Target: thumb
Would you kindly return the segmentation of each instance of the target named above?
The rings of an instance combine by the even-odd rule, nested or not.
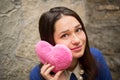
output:
[[[58,80],[59,76],[61,75],[63,71],[59,71],[55,74],[54,78],[57,80]]]

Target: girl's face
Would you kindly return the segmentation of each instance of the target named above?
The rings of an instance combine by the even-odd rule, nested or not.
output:
[[[54,39],[56,44],[63,44],[67,46],[71,51],[74,58],[80,58],[84,53],[85,48],[86,44],[86,37],[84,31],[83,32],[81,24],[78,22],[78,20],[72,16],[65,16],[63,15],[55,24],[55,28]]]

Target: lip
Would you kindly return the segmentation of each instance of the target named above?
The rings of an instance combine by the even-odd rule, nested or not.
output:
[[[71,50],[77,52],[82,50],[82,46],[76,46],[78,47],[71,48]]]

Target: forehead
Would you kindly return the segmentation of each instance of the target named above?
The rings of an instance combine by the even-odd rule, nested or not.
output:
[[[76,26],[81,24],[79,22],[75,17],[71,16],[62,16],[57,22],[56,20],[55,27],[55,31],[60,31],[74,28]]]

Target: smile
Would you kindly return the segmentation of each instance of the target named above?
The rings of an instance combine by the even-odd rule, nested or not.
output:
[[[77,52],[82,50],[82,46],[78,46],[70,49],[73,50],[71,51]]]

